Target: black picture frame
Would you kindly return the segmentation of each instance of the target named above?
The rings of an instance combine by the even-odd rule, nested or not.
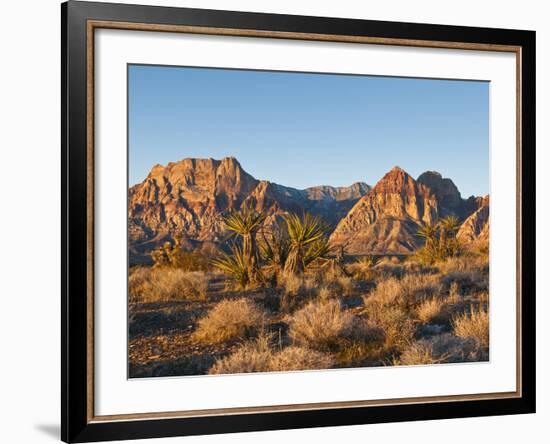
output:
[[[499,415],[535,413],[535,71],[535,31],[528,31],[314,17],[100,3],[69,1],[61,5],[62,139],[62,276],[62,332],[61,437],[64,442],[83,442],[300,428]],[[87,151],[90,135],[88,131],[87,79],[90,74],[87,63],[87,25],[90,20],[235,29],[340,36],[346,36],[442,42],[458,42],[491,45],[512,45],[520,48],[521,104],[521,153],[520,164],[521,216],[521,326],[520,335],[521,395],[511,398],[415,403],[307,410],[186,417],[99,421],[90,416],[89,375],[93,370],[88,359],[90,337],[93,333],[93,314],[87,301],[90,281],[89,258],[89,161]]]

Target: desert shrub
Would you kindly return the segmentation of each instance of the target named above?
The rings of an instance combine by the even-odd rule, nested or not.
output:
[[[365,297],[365,304],[372,303],[378,303],[384,305],[389,305],[393,304],[406,305],[411,304],[436,294],[439,290],[439,285],[437,275],[406,275],[399,279],[395,277],[389,277],[380,279],[376,284],[376,287]]]
[[[458,303],[461,299],[461,291],[460,287],[457,282],[451,282],[449,286],[449,294],[448,298],[449,302],[454,303]]]
[[[271,358],[269,368],[272,371],[290,371],[297,370],[320,369],[331,368],[334,362],[330,355],[317,351],[302,347],[293,346],[289,346],[274,354]]]
[[[488,291],[481,291],[477,293],[474,296],[479,302],[484,304],[488,304],[489,300],[489,295]]]
[[[373,279],[374,275],[374,267],[378,264],[378,259],[374,256],[364,256],[349,266],[352,273],[355,278],[361,280],[368,280]]]
[[[454,363],[459,362],[481,361],[488,360],[488,348],[482,347],[472,338],[465,338],[454,335],[450,333],[446,333],[430,339],[430,343],[434,354],[439,357],[444,357],[446,362]]]
[[[449,286],[456,283],[461,291],[470,292],[480,290],[488,290],[489,284],[489,275],[478,271],[449,271],[442,279],[442,283]]]
[[[318,275],[314,274],[308,274],[304,276],[303,281],[303,288],[308,291],[316,290],[318,288],[319,284],[319,279]]]
[[[332,295],[332,294],[331,290],[327,287],[322,287],[318,289],[318,296],[319,300],[323,301],[327,301]]]
[[[393,360],[395,365],[425,365],[443,363],[451,363],[481,361],[488,359],[487,350],[482,348],[472,339],[462,338],[449,333],[446,333],[432,338],[414,342],[402,352],[398,359]]]
[[[343,310],[337,300],[331,300],[324,302],[311,302],[293,315],[289,322],[290,329],[289,334],[291,338],[299,343],[322,349],[332,346],[342,337],[350,333],[353,325],[353,315]]]
[[[436,266],[442,274],[446,274],[454,272],[469,272],[488,273],[489,269],[488,256],[470,255],[462,255],[460,256],[448,258],[444,261],[439,262]]]
[[[442,313],[442,310],[445,305],[444,301],[441,299],[436,297],[432,297],[424,300],[416,307],[416,313],[418,320],[423,323],[428,323],[438,319]]]
[[[302,294],[314,294],[319,287],[321,279],[319,275],[307,272],[309,274],[298,274],[282,273],[279,277],[279,286],[283,288],[284,292],[288,295],[294,296]]]
[[[143,303],[148,302],[159,302],[173,300],[196,299],[205,299],[208,285],[207,276],[202,272],[186,272],[180,269],[166,268],[148,268],[140,267],[131,271],[129,278],[129,294],[132,301]]]
[[[274,351],[270,346],[273,338],[268,334],[262,333],[256,339],[242,344],[235,352],[228,356],[217,361],[208,372],[212,374],[245,373],[255,372],[286,371],[330,368],[333,364],[333,360],[329,355],[302,347],[290,346],[278,351]]]
[[[402,268],[403,274],[431,275],[435,275],[439,273],[439,269],[435,266],[422,263],[417,260],[414,255],[410,255],[412,256],[407,257],[402,264]]]
[[[388,277],[392,276],[395,277],[399,277],[403,276],[404,272],[404,265],[398,262],[396,264],[390,257],[384,257],[377,262],[373,269],[375,270],[377,275],[384,277]]]
[[[444,361],[444,358],[439,358],[434,355],[431,345],[428,341],[420,341],[411,344],[408,348],[403,351],[398,359],[394,359],[392,363],[394,365],[425,365],[436,364]]]
[[[209,258],[197,250],[190,252],[183,250],[181,243],[182,239],[179,237],[175,237],[173,245],[171,242],[165,242],[163,246],[152,251],[151,256],[155,267],[165,267],[178,268],[184,271],[207,271],[209,268]]]
[[[341,291],[343,295],[348,295],[352,294],[355,287],[354,282],[352,278],[348,276],[343,275],[338,278],[337,283],[338,283],[338,287]]]
[[[299,294],[302,289],[304,282],[302,276],[294,274],[290,274],[286,273],[281,276],[281,280],[280,284],[283,288],[285,292],[290,295],[295,295]]]
[[[481,306],[475,309],[471,305],[469,313],[465,312],[459,315],[454,316],[452,320],[453,330],[456,335],[465,338],[471,338],[475,340],[477,344],[483,347],[489,347],[489,313],[482,308]]]
[[[339,279],[345,275],[344,270],[339,267],[324,267],[321,273],[320,280],[324,285],[334,287],[338,286]]]
[[[151,274],[152,269],[148,267],[135,267],[130,270],[128,278],[128,288],[129,298],[130,302],[134,304],[138,302],[143,299],[144,294],[150,286]]]
[[[385,305],[370,302],[365,308],[366,313],[371,326],[379,329],[383,332],[384,338],[384,346],[387,352],[397,352],[402,350],[409,346],[413,339],[415,332],[415,327],[413,321],[403,309],[396,305]]]
[[[178,255],[175,262],[175,266],[182,269],[186,271],[205,271],[209,269],[210,265],[209,258],[205,255],[198,251],[187,252],[182,250]]]
[[[244,298],[233,300],[223,300],[214,306],[205,317],[199,320],[197,329],[193,335],[195,340],[199,342],[216,343],[235,338],[241,338],[249,336],[260,324],[264,318],[264,312],[252,302]]]
[[[232,354],[215,362],[209,371],[210,374],[219,374],[264,372],[269,370],[271,355],[270,344],[271,336],[262,334],[256,339],[243,344]]]
[[[384,333],[382,329],[377,325],[366,318],[361,316],[354,316],[353,323],[351,329],[347,335],[347,339],[351,340],[353,342],[379,343],[384,341]]]

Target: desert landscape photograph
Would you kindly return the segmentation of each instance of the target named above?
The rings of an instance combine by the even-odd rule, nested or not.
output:
[[[305,73],[145,65],[128,65],[128,378],[135,378],[345,369],[387,366],[440,365],[490,361],[489,320],[490,185],[489,168],[489,87],[488,82],[367,76],[351,74]]]

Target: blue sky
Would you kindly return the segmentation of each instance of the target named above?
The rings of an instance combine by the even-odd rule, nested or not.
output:
[[[188,157],[213,158],[236,156],[244,169],[255,177],[298,188],[319,185],[343,186],[360,180],[373,185],[393,166],[398,165],[415,177],[427,170],[435,170],[454,181],[464,197],[488,194],[489,187],[489,84],[485,82],[458,81],[362,76],[130,65],[129,70],[129,181],[131,185],[142,181],[154,164],[164,164]]]

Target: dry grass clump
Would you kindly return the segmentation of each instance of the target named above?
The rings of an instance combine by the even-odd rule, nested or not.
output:
[[[404,266],[397,259],[397,262],[394,258],[384,257],[378,261],[374,268],[377,274],[383,276],[387,277],[392,276],[399,277],[404,274]]]
[[[343,295],[348,295],[352,294],[355,287],[355,286],[354,282],[352,278],[348,276],[342,275],[337,280],[337,284]]]
[[[320,301],[328,301],[328,299],[330,299],[333,293],[332,292],[328,287],[321,287],[320,289],[319,287],[317,294]]]
[[[259,326],[265,316],[264,312],[252,302],[245,298],[233,300],[223,300],[214,306],[205,317],[199,320],[197,329],[193,335],[195,340],[199,342],[212,343],[217,343],[236,338],[246,337]]]
[[[260,335],[256,340],[247,342],[243,344],[232,354],[215,362],[209,372],[211,374],[246,373],[257,372],[263,372],[268,371],[271,355],[270,344],[271,338],[267,335]]]
[[[428,365],[440,363],[444,361],[444,357],[436,357],[429,341],[420,341],[413,343],[401,354],[399,358],[392,361],[392,365]]]
[[[480,306],[475,310],[472,305],[470,308],[470,312],[465,312],[452,318],[453,332],[458,336],[465,338],[471,338],[475,340],[477,344],[483,347],[489,347],[489,313]]]
[[[451,303],[457,303],[461,301],[462,296],[460,287],[457,282],[451,282],[450,286],[449,284],[448,301]]]
[[[272,356],[269,367],[271,371],[289,371],[296,370],[319,369],[324,369],[332,367],[334,362],[330,355],[303,347],[289,346]]]
[[[478,271],[453,271],[445,275],[442,280],[442,283],[449,286],[456,283],[462,291],[468,292],[482,290],[480,291],[488,290],[489,282],[488,274],[482,273]]]
[[[157,302],[163,302],[173,300],[196,299],[205,299],[208,285],[208,281],[204,272],[186,272],[180,269],[166,268],[154,268],[138,267],[130,272],[128,283],[130,299],[138,303]]]
[[[330,355],[302,347],[292,346],[287,347],[277,352],[273,351],[270,347],[272,339],[270,335],[266,334],[262,334],[253,341],[249,341],[239,347],[236,352],[222,359],[217,361],[209,371],[210,374],[247,373],[253,372],[286,371],[314,369],[323,369],[332,367],[334,362]]]
[[[303,279],[303,285],[302,283],[303,288],[307,291],[311,291],[317,289],[319,285],[319,278],[317,275],[313,274],[308,274],[310,275],[305,275]]]
[[[377,282],[375,289],[370,292],[365,299],[365,303],[378,303],[383,305],[404,304],[408,304],[415,303],[433,295],[437,293],[439,289],[438,277],[435,275],[427,275],[405,275],[400,279],[392,276],[383,278]]]
[[[488,360],[488,348],[479,346],[473,338],[464,338],[454,335],[451,332],[433,337],[430,341],[433,352],[437,356],[445,356],[445,362],[453,363],[462,362],[484,361]]]
[[[297,295],[301,290],[304,283],[302,278],[298,275],[292,274],[286,274],[281,277],[280,285],[281,285],[286,293],[290,295]]]
[[[414,323],[406,311],[397,305],[387,306],[377,303],[369,303],[365,308],[366,313],[371,326],[381,330],[384,336],[384,346],[387,352],[401,351],[407,347],[413,340],[415,329]]]
[[[416,308],[416,313],[418,320],[423,323],[429,323],[437,319],[441,316],[445,303],[443,300],[437,297],[433,297],[423,300]]]
[[[488,350],[476,344],[475,340],[459,337],[449,333],[445,333],[434,337],[430,339],[417,341],[411,344],[398,358],[393,360],[393,365],[425,365],[443,363],[443,362],[450,363],[480,361],[488,360]]]
[[[325,302],[311,302],[292,316],[289,322],[289,334],[291,338],[299,343],[323,349],[333,346],[337,341],[351,332],[354,318],[351,314],[343,310],[337,300],[329,300]]]
[[[362,280],[370,280],[374,278],[375,274],[374,268],[378,262],[377,258],[373,256],[364,256],[348,266],[355,279]]]
[[[323,284],[327,286],[337,286],[339,281],[340,277],[344,276],[344,272],[341,268],[337,267],[328,267],[321,270],[320,279]]]
[[[453,272],[473,272],[488,273],[489,267],[489,262],[488,255],[463,255],[449,258],[444,261],[438,263],[437,267],[442,274],[447,274]]]

